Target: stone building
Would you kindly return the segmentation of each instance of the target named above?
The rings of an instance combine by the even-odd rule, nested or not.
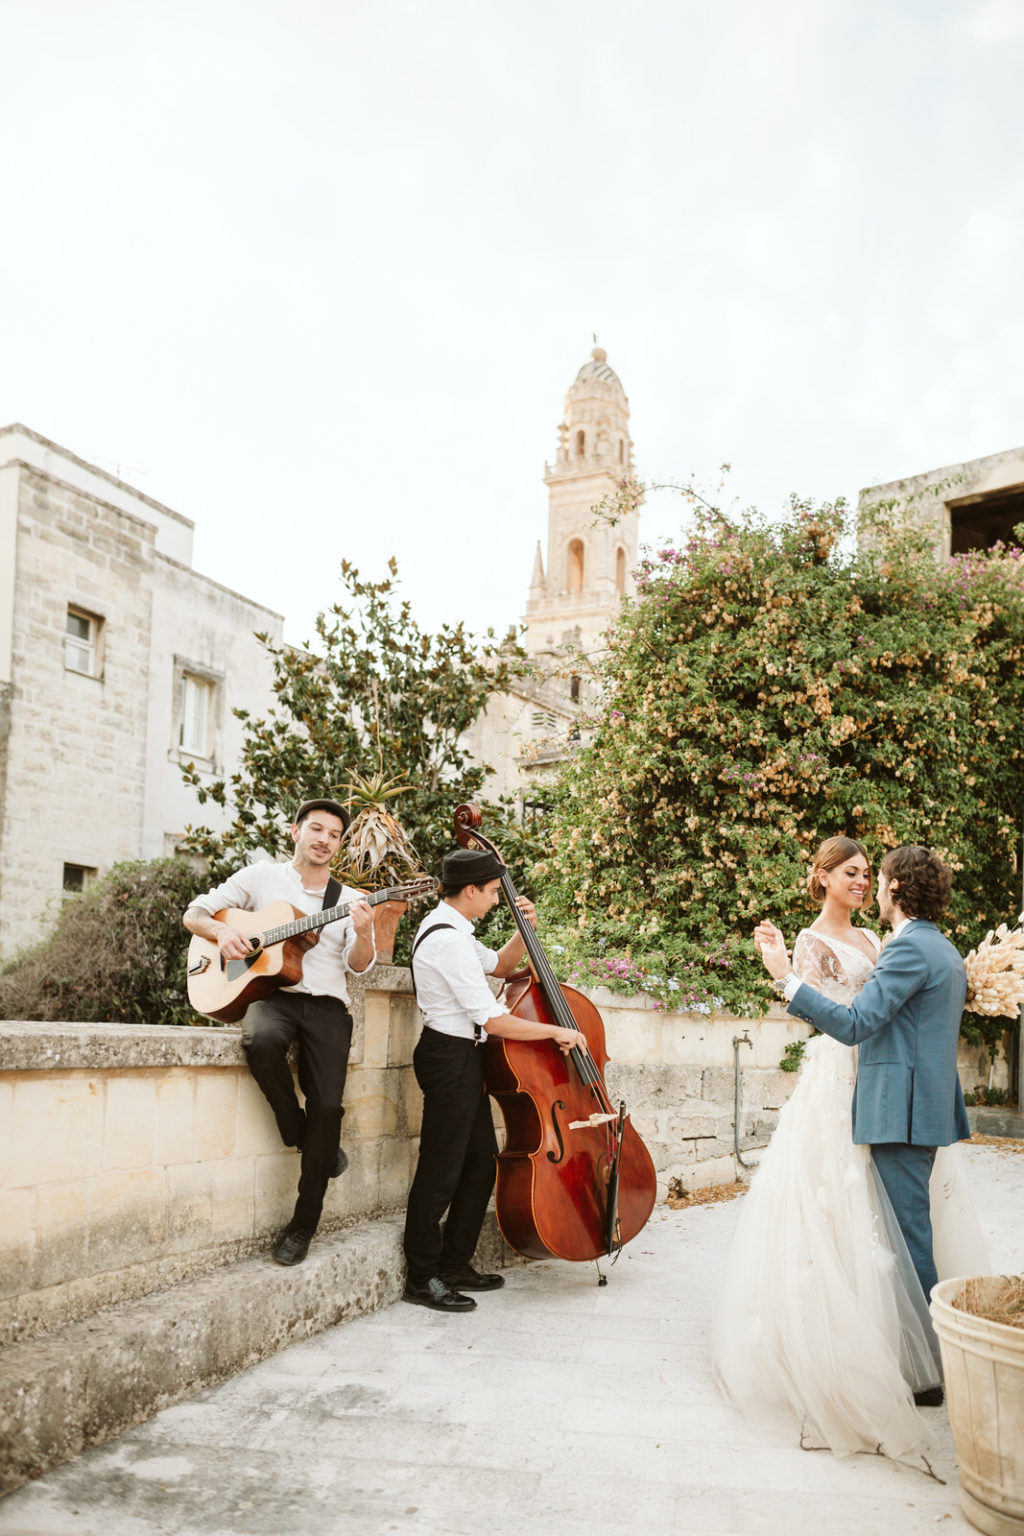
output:
[[[623,596],[635,592],[633,575],[638,553],[639,505],[632,505],[614,525],[596,519],[594,510],[634,473],[628,398],[603,349],[597,347],[579,370],[567,393],[554,464],[545,463],[544,481],[548,488],[547,560],[538,541],[523,623],[523,643],[532,665],[514,692],[495,697],[467,737],[473,756],[494,768],[484,793],[519,795],[526,808],[543,797],[543,783],[552,765],[559,761],[583,710],[597,701],[592,665],[603,647],[603,637],[619,610]]]
[[[911,512],[916,521],[933,532],[939,557],[945,559],[974,548],[987,549],[997,542],[1018,543],[1013,534],[1014,525],[1024,522],[1024,448],[1017,448],[863,489],[858,500],[862,513],[874,507],[884,512],[899,507]]]
[[[193,760],[201,773],[219,777],[238,755],[242,733],[233,706],[259,711],[270,701],[270,667],[254,631],[281,638],[283,618],[192,570],[193,525],[188,519],[25,427],[0,428],[0,953],[7,957],[36,936],[65,893],[79,890],[117,861],[172,853],[187,823],[196,818],[196,796],[181,779],[180,762]],[[203,819],[216,820],[217,807],[203,807]]]

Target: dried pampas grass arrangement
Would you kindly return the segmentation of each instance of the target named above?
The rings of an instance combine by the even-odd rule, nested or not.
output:
[[[981,1015],[1015,1017],[1024,1002],[1024,914],[1012,931],[1005,923],[987,934],[983,942],[965,958],[968,988],[965,1009]]]

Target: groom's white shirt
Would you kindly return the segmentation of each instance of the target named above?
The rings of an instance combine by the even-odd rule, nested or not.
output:
[[[783,990],[787,1002],[791,1002],[802,984],[804,984],[791,970],[783,980]],[[890,942],[895,939],[906,926],[915,921],[915,917],[905,917],[893,928]]]

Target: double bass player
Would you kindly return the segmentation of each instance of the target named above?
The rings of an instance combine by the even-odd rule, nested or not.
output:
[[[505,865],[494,853],[457,849],[444,856],[441,875],[441,901],[419,926],[411,954],[414,985],[424,1026],[412,1060],[424,1102],[418,1164],[409,1197],[404,1242],[407,1267],[404,1300],[446,1313],[473,1311],[477,1302],[463,1292],[498,1289],[504,1282],[500,1274],[480,1274],[471,1265],[494,1183],[497,1145],[484,1078],[484,1043],[489,1035],[527,1041],[552,1039],[564,1053],[586,1045],[578,1030],[514,1017],[492,994],[485,978],[511,976],[526,952],[518,930],[498,952],[476,940],[472,927],[498,904]],[[520,895],[515,904],[532,927],[537,926],[534,904]]]

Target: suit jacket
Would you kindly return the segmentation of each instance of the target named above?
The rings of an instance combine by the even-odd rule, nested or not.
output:
[[[829,1001],[803,983],[790,1003],[788,1011],[845,1044],[860,1046],[853,1104],[853,1141],[858,1144],[901,1143],[930,1146],[948,1145],[971,1134],[957,1071],[957,1045],[966,992],[966,979],[962,957],[930,921],[915,918],[886,946],[861,992],[849,1007]]]

